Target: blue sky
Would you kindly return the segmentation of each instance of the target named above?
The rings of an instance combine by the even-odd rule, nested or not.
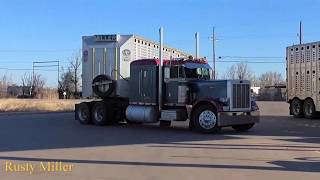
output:
[[[81,46],[81,36],[86,35],[115,33],[126,34],[136,34],[158,41],[158,28],[163,25],[165,32],[164,42],[168,45],[194,53],[194,35],[196,31],[200,32],[200,55],[212,58],[212,45],[208,38],[212,32],[212,26],[216,26],[216,35],[219,40],[216,44],[216,56],[272,57],[285,57],[285,47],[298,42],[297,34],[300,20],[304,21],[304,42],[320,41],[320,13],[320,0],[306,0],[302,1],[290,0],[266,0],[262,1],[252,0],[235,1],[231,0],[160,0],[156,1],[130,0],[126,1],[86,0],[70,0],[66,1],[58,0],[53,1],[45,0],[7,0],[0,3],[0,56],[1,68],[17,69],[30,69],[34,60],[60,60],[62,65],[68,65],[68,60]],[[268,71],[276,71],[285,74],[285,64],[281,63],[255,64],[249,64],[252,71],[257,74]],[[20,82],[20,77],[26,71],[18,70],[8,70],[0,69],[0,75],[6,74],[11,75],[14,81]],[[57,80],[55,72],[39,71],[46,78],[49,86],[55,86]],[[217,65],[217,70],[220,75],[233,63],[220,61]],[[261,59],[265,61],[285,61],[285,59]],[[220,60],[240,60],[238,58]]]

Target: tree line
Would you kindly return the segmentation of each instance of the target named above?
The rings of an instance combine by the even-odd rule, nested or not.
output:
[[[273,86],[279,84],[285,84],[286,82],[284,78],[282,77],[281,73],[275,72],[271,72],[273,71],[263,73],[258,76],[254,74],[250,68],[249,67],[247,63],[241,62],[236,64],[235,64],[228,68],[226,72],[219,78],[224,79],[241,79],[250,80],[252,86],[263,87],[269,86]]]

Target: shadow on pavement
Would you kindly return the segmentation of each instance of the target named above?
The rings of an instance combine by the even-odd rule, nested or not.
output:
[[[161,128],[156,125],[131,125],[123,124],[112,126],[107,126],[81,125],[76,121],[74,120],[73,113],[59,113],[55,114],[42,114],[19,116],[0,116],[0,152],[11,151],[36,150],[47,149],[67,148],[88,147],[102,146],[125,145],[138,144],[157,143],[161,144],[173,142],[196,141],[230,139],[242,139],[239,137],[233,137],[221,134],[201,134],[189,131],[189,129],[183,127],[169,128]]]
[[[0,152],[11,151],[36,150],[45,149],[70,148],[83,147],[108,146],[119,145],[146,144],[150,143],[164,145],[170,143],[176,143],[190,141],[202,141],[236,139],[243,139],[252,136],[279,136],[280,140],[299,142],[309,141],[313,143],[320,143],[320,138],[310,138],[319,135],[319,128],[313,128],[296,125],[296,121],[288,117],[262,116],[261,123],[257,124],[250,132],[239,133],[227,128],[220,133],[216,134],[201,134],[189,131],[185,126],[181,127],[161,128],[156,125],[128,125],[124,124],[115,126],[105,126],[101,127],[90,125],[87,126],[81,125],[74,119],[73,113],[53,113],[48,114],[35,114],[16,116],[0,116]],[[215,149],[249,149],[264,150],[265,147],[258,146],[252,147],[236,147],[238,146],[219,147],[215,145]],[[281,136],[288,136],[301,137],[301,140],[289,139],[287,137],[281,140]],[[309,150],[297,149],[293,146],[290,151],[307,151]],[[283,150],[278,147],[270,147],[269,150]],[[310,122],[318,122],[310,120]]]

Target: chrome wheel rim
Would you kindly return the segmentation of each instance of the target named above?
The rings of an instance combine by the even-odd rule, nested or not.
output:
[[[206,111],[201,112],[199,116],[199,123],[202,128],[207,129],[211,129],[216,126],[217,121],[217,117],[216,117],[215,113],[209,110],[204,110]]]

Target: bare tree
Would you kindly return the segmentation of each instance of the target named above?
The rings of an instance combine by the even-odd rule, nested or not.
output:
[[[30,96],[31,98],[32,94],[31,90],[32,84],[32,76],[29,74],[25,73],[21,78],[22,90],[22,95],[23,97]]]
[[[284,79],[283,79],[281,74],[276,72],[268,72],[264,73],[259,76],[259,80],[260,86],[264,87],[267,86],[272,86],[278,84],[285,83]]]
[[[7,89],[11,81],[11,77],[7,75],[2,75],[0,78],[0,97],[6,97],[7,95]]]
[[[43,89],[45,84],[45,79],[39,74],[35,74],[33,77],[33,97],[34,97],[42,92]]]
[[[25,73],[21,78],[21,82],[23,87],[23,96],[28,95],[28,96],[33,98],[37,96],[37,95],[41,93],[45,85],[45,79],[39,74],[33,74],[35,75]]]
[[[223,77],[226,79],[242,79],[251,80],[251,79],[253,76],[251,71],[246,63],[242,62],[240,63],[236,63],[238,64],[233,65],[228,69]]]
[[[60,77],[59,84],[59,88],[58,90],[60,98],[62,98],[65,91],[66,95],[66,99],[67,98],[69,99],[73,93],[73,92],[76,88],[74,86],[74,74],[69,67],[67,71],[65,71],[63,67],[62,69],[62,73]]]
[[[80,53],[76,53],[72,59],[70,63],[69,72],[72,72],[73,74],[72,82],[74,83],[74,96],[77,97],[79,96],[78,91],[80,78],[79,74],[82,72],[80,72],[81,60],[81,51],[78,52]]]
[[[70,63],[72,70],[74,78],[73,77],[74,89],[75,94],[78,94],[78,85],[79,87],[78,83],[80,78],[79,77],[79,69],[81,65],[81,61],[79,57],[76,57],[76,59]]]

